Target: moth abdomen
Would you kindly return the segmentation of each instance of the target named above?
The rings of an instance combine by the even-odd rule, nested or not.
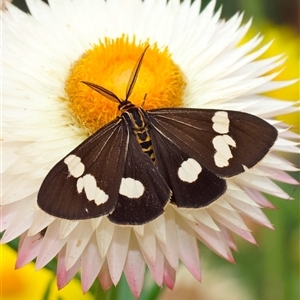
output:
[[[130,107],[129,109],[122,114],[123,117],[126,122],[131,129],[139,145],[141,146],[142,152],[148,155],[154,164],[155,164],[155,156],[148,127],[146,118],[145,113],[141,108],[134,107]]]
[[[134,131],[137,141],[140,145],[142,149],[142,152],[147,154],[150,157],[154,164],[155,164],[155,157],[151,139],[151,137],[150,135],[147,127],[145,127],[144,130],[140,131]]]

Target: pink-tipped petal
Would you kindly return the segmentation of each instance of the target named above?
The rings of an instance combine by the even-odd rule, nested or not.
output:
[[[180,259],[195,278],[199,281],[201,280],[201,271],[200,266],[199,251],[196,240],[195,233],[189,225],[184,221],[176,216],[176,223],[178,239],[179,253],[179,257]]]
[[[138,244],[135,238],[132,238],[130,242],[128,253],[124,268],[124,272],[129,286],[131,291],[136,299],[138,299],[140,295],[143,286],[144,280],[145,270],[146,264],[145,266],[145,261],[141,252]]]
[[[191,226],[191,227],[197,234],[198,240],[199,240],[209,248],[220,256],[230,261],[232,256],[230,251],[228,251],[228,247],[227,243],[224,243],[224,241],[222,237],[222,231],[216,231],[208,227],[201,225],[203,224],[198,224],[190,222],[187,223]]]
[[[261,170],[267,173],[269,178],[271,178],[275,180],[289,184],[295,185],[299,185],[299,182],[294,178],[287,173],[281,170],[276,169],[272,169],[265,167],[260,167],[260,171]]]
[[[234,259],[230,250],[231,249],[235,251],[237,252],[238,250],[237,246],[234,239],[232,232],[228,230],[224,227],[221,228],[223,228],[222,233],[223,237],[224,236],[223,240],[227,241],[225,242],[228,246],[230,249],[228,249],[227,254],[228,252],[228,257],[230,262],[234,262]]]
[[[178,239],[176,229],[174,210],[172,208],[168,208],[165,213],[166,227],[166,244],[163,243],[159,241],[159,243],[164,254],[169,263],[172,267],[172,268],[177,269],[179,260],[179,252]]]
[[[254,190],[250,188],[245,187],[244,189],[247,194],[259,205],[262,207],[265,207],[271,209],[276,209],[276,208],[271,202],[267,200],[265,196],[264,196],[258,191]]]
[[[211,215],[217,222],[222,224],[226,227],[228,225],[233,225],[244,230],[249,230],[241,216],[238,212],[234,211],[227,211],[229,210],[222,208],[224,207],[216,206],[216,205],[211,207],[207,210],[209,210]]]
[[[144,257],[149,269],[152,276],[154,280],[158,286],[162,286],[163,282],[164,263],[164,256],[159,244],[157,244],[156,251],[156,260],[154,263],[147,260],[147,257]]]
[[[107,260],[109,268],[111,278],[114,285],[117,285],[121,276],[124,266],[127,255],[130,237],[131,235],[131,228],[126,227],[116,226],[114,232],[113,238],[110,245],[107,255]]]
[[[221,222],[219,226],[222,227],[222,225],[226,228],[233,232],[234,233],[240,236],[244,239],[253,244],[257,245],[257,243],[253,236],[249,230],[244,230],[236,226],[231,223],[227,223]],[[225,224],[227,225],[224,225]]]
[[[90,241],[84,251],[82,255],[81,264],[81,279],[82,289],[85,294],[90,288],[94,281],[98,275],[102,266],[104,260],[100,256],[99,252],[95,235],[93,235]]]
[[[173,290],[175,284],[176,276],[176,270],[171,266],[167,260],[165,260],[164,263],[164,268],[163,281],[166,286],[171,290]]]
[[[232,201],[231,203],[237,210],[242,212],[242,213],[250,218],[254,221],[258,223],[271,229],[274,229],[272,225],[266,216],[259,207],[252,206],[237,200],[236,201]]]
[[[152,263],[153,264],[155,263],[156,259],[156,245],[157,243],[156,238],[154,233],[148,224],[147,223],[144,227],[144,233],[142,236],[138,234],[135,233],[135,235],[137,239],[141,249],[145,257],[147,257],[147,261]]]
[[[46,231],[44,238],[42,239],[42,243],[39,254],[38,255],[36,263],[36,269],[39,269],[43,267],[52,259],[56,256],[65,244],[67,242],[67,238],[61,240],[59,237],[59,232],[60,222],[61,221],[57,220],[50,224]]]
[[[42,235],[38,233],[38,234],[31,236],[27,236],[23,241],[18,251],[18,256],[16,264],[16,268],[18,268],[22,267],[33,260],[38,254],[40,250],[42,243]]]
[[[72,267],[68,270],[66,270],[66,263],[65,259],[66,251],[65,247],[63,250],[59,252],[58,256],[57,269],[57,283],[58,289],[61,289],[69,283],[71,279],[75,276],[78,271],[80,267],[80,259],[78,259]]]
[[[107,260],[105,260],[100,272],[98,276],[99,281],[104,291],[107,291],[113,284],[110,274],[108,265]]]
[[[267,193],[271,195],[285,199],[289,199],[289,195],[268,178],[246,173],[242,173],[235,179],[237,183],[244,187],[242,188],[246,187],[263,192]]]

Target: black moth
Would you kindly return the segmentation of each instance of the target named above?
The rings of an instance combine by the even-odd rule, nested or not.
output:
[[[38,193],[38,204],[42,210],[56,217],[72,220],[88,219],[106,216],[114,223],[124,225],[141,225],[153,220],[164,213],[164,208],[169,202],[180,208],[198,209],[209,205],[226,192],[226,178],[234,176],[253,166],[265,156],[277,138],[277,130],[262,119],[244,112],[205,109],[175,108],[158,109],[147,111],[131,103],[129,99],[137,78],[147,46],[133,70],[127,87],[125,100],[121,100],[113,93],[98,85],[88,82],[84,83],[107,98],[118,103],[121,116],[98,130],[53,167],[44,180]]]

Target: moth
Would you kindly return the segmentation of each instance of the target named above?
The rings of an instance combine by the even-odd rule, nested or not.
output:
[[[94,83],[83,81],[81,82],[117,104],[121,115],[97,131],[89,137],[54,166],[45,178],[38,193],[37,202],[40,208],[49,214],[63,219],[78,220],[107,216],[111,222],[122,225],[141,225],[149,222],[164,213],[165,206],[170,203],[180,208],[198,209],[209,206],[226,192],[226,179],[239,174],[258,163],[268,152],[277,138],[277,130],[267,122],[255,116],[243,112],[208,109],[176,108],[155,109],[147,111],[131,103],[129,99],[137,79],[147,47],[144,51],[134,67],[127,86],[125,101],[112,92]]]

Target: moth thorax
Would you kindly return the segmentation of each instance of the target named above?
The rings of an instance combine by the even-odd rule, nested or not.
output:
[[[121,114],[122,114],[133,108],[135,108],[135,105],[133,104],[129,101],[127,100],[122,101],[119,105],[118,108],[120,110]]]

